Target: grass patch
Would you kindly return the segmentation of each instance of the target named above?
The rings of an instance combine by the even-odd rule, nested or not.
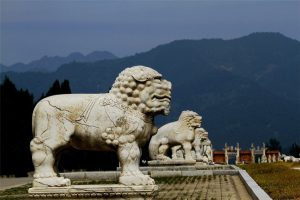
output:
[[[5,191],[1,191],[0,194],[0,196],[11,195],[26,194],[29,188],[32,187],[32,184],[26,184],[26,185],[14,188],[6,189]]]
[[[167,184],[170,180],[170,178],[168,177],[155,177],[154,180],[155,178],[155,183],[158,184]]]
[[[279,162],[281,163],[270,163],[256,164],[242,165],[238,167],[245,169],[254,180],[274,199],[300,199],[300,171],[291,168],[295,167],[299,167],[300,163],[285,163]]]
[[[8,189],[5,190],[0,192],[0,199],[11,200],[24,199],[22,200],[30,198],[29,197],[28,192],[28,190],[31,186],[32,188],[32,184],[27,184],[19,187]]]

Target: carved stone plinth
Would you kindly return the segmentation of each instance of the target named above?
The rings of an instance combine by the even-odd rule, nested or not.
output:
[[[144,185],[134,186],[127,186],[119,184],[112,184],[110,185],[75,185],[64,187],[35,187],[28,190],[30,196],[37,199],[46,198],[64,198],[68,199],[83,198],[112,199],[119,199],[117,200],[126,199],[132,199],[136,200],[143,199],[153,199],[154,196],[157,195],[158,189],[158,185],[148,185],[142,186]]]
[[[153,161],[148,161],[148,165],[151,166],[157,166],[174,165],[194,165],[196,164],[196,160],[151,160]]]
[[[205,162],[199,162],[197,161],[195,165],[195,167],[202,166],[206,166],[209,165]]]

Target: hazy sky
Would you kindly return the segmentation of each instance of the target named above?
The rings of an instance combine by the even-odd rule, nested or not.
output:
[[[107,1],[95,0],[84,1],[74,0],[0,0],[1,11],[1,20],[0,63],[6,64],[12,64],[16,62],[28,62],[46,55],[53,56],[57,55],[65,56],[72,52],[78,51],[85,54],[97,50],[105,50],[110,51],[118,56],[124,56],[148,50],[158,45],[178,39],[222,38],[226,39],[239,37],[254,32],[280,32],[289,37],[300,40],[300,1],[276,1],[266,0],[254,1],[240,0],[230,1],[226,0],[218,1],[214,0],[200,1],[150,1],[142,0],[130,1],[122,0],[118,1],[114,0]]]

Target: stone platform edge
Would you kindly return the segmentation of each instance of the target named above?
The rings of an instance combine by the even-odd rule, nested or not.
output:
[[[136,199],[134,200],[143,199],[152,199],[158,192],[158,185],[132,186],[127,186],[119,184],[112,184],[108,185],[73,185],[65,187],[37,187],[28,189],[29,196],[35,198],[39,199],[44,198],[87,198],[108,199],[106,198],[115,199]]]
[[[241,169],[237,167],[235,168],[239,169],[238,172],[239,176],[246,188],[248,192],[254,200],[272,200],[272,198],[260,187],[246,171]]]
[[[240,169],[232,165],[222,166],[213,166],[207,165],[209,166],[161,166],[155,167],[151,166],[147,167],[140,167],[140,169],[145,175],[149,175],[152,177],[157,177],[180,176],[192,176],[215,175],[238,175]],[[86,180],[84,179],[95,180],[118,181],[120,174],[120,168],[117,168],[117,171],[100,171],[78,172],[70,172],[60,173],[61,176],[73,180]]]
[[[196,160],[152,160],[147,162],[149,166],[170,166],[187,165],[194,165],[196,164]]]

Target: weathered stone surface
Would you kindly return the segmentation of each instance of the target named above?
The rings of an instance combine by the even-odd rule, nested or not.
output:
[[[195,138],[192,144],[193,148],[194,155],[197,162],[202,162],[202,163],[207,165],[209,164],[213,164],[213,157],[212,144],[209,138],[208,137],[208,133],[205,129],[201,128],[197,128],[196,130],[195,128]]]
[[[183,200],[231,200],[253,200],[247,191],[245,187],[238,176],[223,175],[217,176],[207,175],[209,176],[184,177],[176,177],[164,178],[165,182],[159,185],[160,189],[158,195],[155,199],[160,200],[170,199]]]
[[[148,199],[152,199],[156,195],[158,190],[158,186],[154,185],[136,186],[127,186],[119,184],[115,184],[111,185],[75,185],[64,187],[40,187],[30,188],[28,192],[29,192],[30,196],[38,199],[45,198],[75,198],[73,199],[79,198],[83,198],[112,199],[133,199],[137,200]]]
[[[148,161],[148,165],[151,166],[169,165],[194,165],[196,164],[196,160],[151,160],[153,161]]]
[[[182,176],[182,172],[180,171],[169,170],[171,171],[164,170],[166,171],[151,171],[150,173],[151,177],[173,177]]]
[[[194,171],[182,171],[181,177],[182,176],[198,176],[209,175],[213,175],[213,171],[211,170],[196,170]]]
[[[215,175],[238,175],[239,173],[239,171],[237,170],[214,170],[211,172]]]
[[[248,191],[252,197],[253,199],[258,200],[271,200],[271,198],[250,176],[245,170],[239,170],[239,175],[242,181],[245,185]]]
[[[154,166],[140,167],[140,170],[145,171],[156,171],[160,170],[158,171],[174,170],[196,170],[195,165],[157,165],[159,166],[152,165]]]
[[[171,88],[171,83],[163,79],[161,74],[150,68],[142,66],[135,66],[124,70],[120,73],[109,92],[105,94],[73,94],[52,96],[41,100],[36,106],[33,112],[32,120],[34,137],[30,144],[32,154],[32,158],[35,169],[33,187],[48,186],[57,187],[70,186],[70,180],[62,177],[58,177],[54,168],[56,161],[56,152],[68,146],[72,146],[78,149],[106,151],[115,151],[117,152],[122,170],[119,178],[119,182],[125,185],[150,185],[154,184],[154,180],[147,175],[144,175],[139,169],[140,155],[141,157],[140,147],[146,143],[157,130],[153,123],[155,116],[162,113],[166,115],[170,111]]]
[[[195,137],[195,129],[200,128],[201,124],[202,117],[195,112],[191,111],[183,111],[179,117],[178,121],[172,122],[165,125],[158,129],[157,134],[152,137],[150,141],[149,148],[149,155],[152,160],[171,160],[167,155],[168,148],[172,148],[172,159],[175,160],[193,160],[191,152],[192,148],[192,143]]]
[[[60,173],[61,176],[65,178],[68,178],[72,180],[87,180],[85,179],[92,180],[97,180],[102,181],[100,180],[113,181],[117,181],[120,176],[121,172],[119,171],[90,171],[86,172],[82,171],[83,172],[76,172]]]
[[[195,160],[204,164],[213,164],[213,157],[212,146],[211,142],[208,137],[208,132],[201,128],[202,117],[195,112],[191,111],[183,111],[179,117],[178,121],[172,122],[165,125],[158,129],[157,134],[152,137],[150,141],[149,148],[149,155],[152,160],[173,161],[178,161],[178,163],[183,164],[180,161],[190,160]],[[171,148],[172,158],[168,157],[167,153]]]

